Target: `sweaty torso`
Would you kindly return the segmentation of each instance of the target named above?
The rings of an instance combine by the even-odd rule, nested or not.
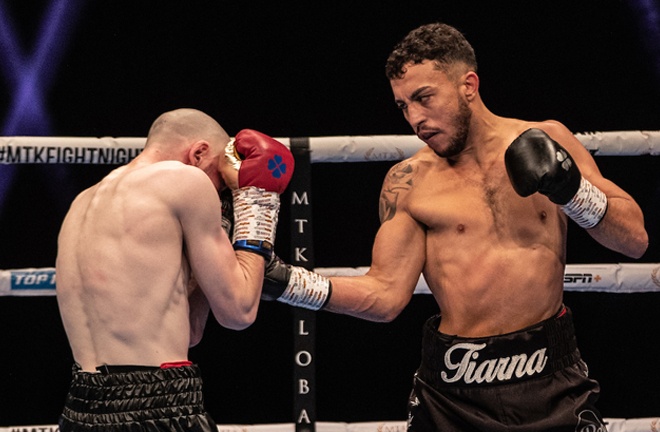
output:
[[[528,326],[551,316],[561,307],[565,256],[566,220],[559,208],[542,195],[536,194],[526,198],[519,197],[510,185],[503,161],[507,141],[502,141],[478,164],[474,158],[466,158],[453,165],[426,149],[407,161],[413,185],[406,200],[405,210],[426,229],[426,261],[424,267],[424,276],[441,309],[442,316],[440,332],[470,337],[508,333]]]
[[[189,333],[187,290],[190,274],[183,250],[181,226],[169,203],[165,170],[174,174],[181,164],[173,162],[163,162],[142,167],[124,167],[114,171],[97,185],[83,192],[73,203],[60,232],[57,268],[57,293],[59,307],[75,360],[86,370],[93,370],[98,364],[129,364],[158,365],[164,362],[185,360],[187,356]]]

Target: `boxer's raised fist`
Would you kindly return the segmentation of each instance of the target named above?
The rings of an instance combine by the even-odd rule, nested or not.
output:
[[[540,129],[528,129],[515,139],[507,149],[505,155],[505,162],[507,173],[516,192],[523,197],[539,192],[547,196],[554,203],[563,205],[569,202],[578,191],[581,181],[580,171],[567,151]]]
[[[507,149],[505,153],[505,164],[508,175],[513,187],[518,194],[525,197],[537,192],[546,195],[553,203],[561,205],[561,209],[572,219],[584,228],[594,228],[603,218],[608,208],[608,200],[605,194],[581,175],[580,171],[568,151],[550,137],[543,131],[539,129],[528,129],[515,139]]]

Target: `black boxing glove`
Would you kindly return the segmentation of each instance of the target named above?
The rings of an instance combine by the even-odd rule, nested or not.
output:
[[[269,301],[274,300],[298,307],[314,310],[322,309],[328,303],[333,286],[328,278],[300,267],[285,263],[274,252],[266,265],[261,299]]]
[[[553,202],[560,205],[564,205],[570,201],[580,187],[581,175],[579,170],[567,151],[540,129],[528,129],[513,141],[505,152],[505,164],[509,178],[516,192],[521,196],[525,197],[537,192],[544,194]]]
[[[607,200],[606,195],[583,177],[574,161],[566,150],[543,131],[539,129],[528,129],[513,141],[505,152],[505,166],[511,183],[515,191],[521,196],[526,197],[536,192],[546,195],[553,202],[562,206],[562,210],[582,227],[591,228],[597,225],[604,216],[607,209]]]

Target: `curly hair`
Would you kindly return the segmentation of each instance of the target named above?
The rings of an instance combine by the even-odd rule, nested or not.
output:
[[[448,71],[450,66],[459,63],[463,63],[476,72],[477,68],[476,56],[472,47],[460,31],[444,23],[432,23],[414,29],[402,40],[396,45],[386,61],[386,75],[388,79],[400,79],[406,72],[405,65],[409,63],[418,64],[426,60],[434,61],[441,70]]]

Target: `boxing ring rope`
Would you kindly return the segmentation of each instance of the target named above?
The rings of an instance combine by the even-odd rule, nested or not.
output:
[[[118,165],[127,163],[141,152],[146,138],[138,137],[0,137],[0,164],[103,164]],[[307,159],[307,165],[314,163],[376,162],[403,160],[416,152],[425,145],[415,135],[375,135],[296,138],[276,138],[290,148],[296,157],[296,171],[303,167],[298,158],[302,156]],[[660,263],[640,264],[593,264],[567,265],[564,278],[564,289],[568,291],[622,293],[653,292],[660,291]],[[296,412],[304,412],[295,423],[260,425],[219,425],[219,432],[290,432],[294,431],[347,432],[406,431],[406,421],[348,423],[316,422],[313,392],[310,406],[294,403]],[[619,156],[660,155],[660,131],[615,131],[580,133],[575,136],[595,156]],[[56,275],[54,267],[0,270],[0,296],[55,296]],[[295,344],[297,368],[303,373],[294,372],[294,377],[312,387],[314,370],[312,359],[314,355],[313,338],[297,337]],[[607,419],[609,432],[647,432],[660,430],[660,417],[633,419]],[[293,189],[292,217],[296,206],[308,208],[302,217],[311,218],[305,188],[310,189],[310,176],[295,176],[289,189]],[[341,268],[314,268],[312,250],[304,261],[291,259],[292,264],[305,266],[327,276],[364,274],[369,267]],[[302,335],[314,334],[314,312],[295,308],[294,319]],[[36,431],[57,432],[57,425],[0,427],[0,432]],[[430,294],[429,288],[421,275],[414,294]],[[299,239],[306,248],[311,248],[311,235]],[[295,177],[305,177],[302,184],[294,185]],[[311,418],[311,425],[302,424],[301,418]],[[300,357],[303,352],[309,357]]]
[[[146,138],[136,137],[35,137],[17,136],[15,137],[0,137],[0,164],[51,164],[55,163],[76,164],[124,164],[140,153]],[[309,137],[312,163],[387,161],[401,160],[411,156],[424,145],[415,135],[374,135],[372,136],[351,136]],[[657,156],[660,152],[660,131],[612,131],[610,132],[599,132],[579,133],[575,135],[594,156],[619,156],[652,155]],[[291,138],[276,138],[289,147]]]
[[[564,287],[565,291],[586,292],[625,293],[660,292],[660,263],[641,264],[629,263],[617,264],[567,264],[564,278]],[[44,268],[33,268],[0,270],[0,296],[54,296],[56,283],[55,269],[51,267]],[[370,267],[339,268],[331,267],[315,267],[314,271],[326,276],[357,276],[365,274]],[[421,275],[415,290],[415,294],[431,294],[428,285]]]

